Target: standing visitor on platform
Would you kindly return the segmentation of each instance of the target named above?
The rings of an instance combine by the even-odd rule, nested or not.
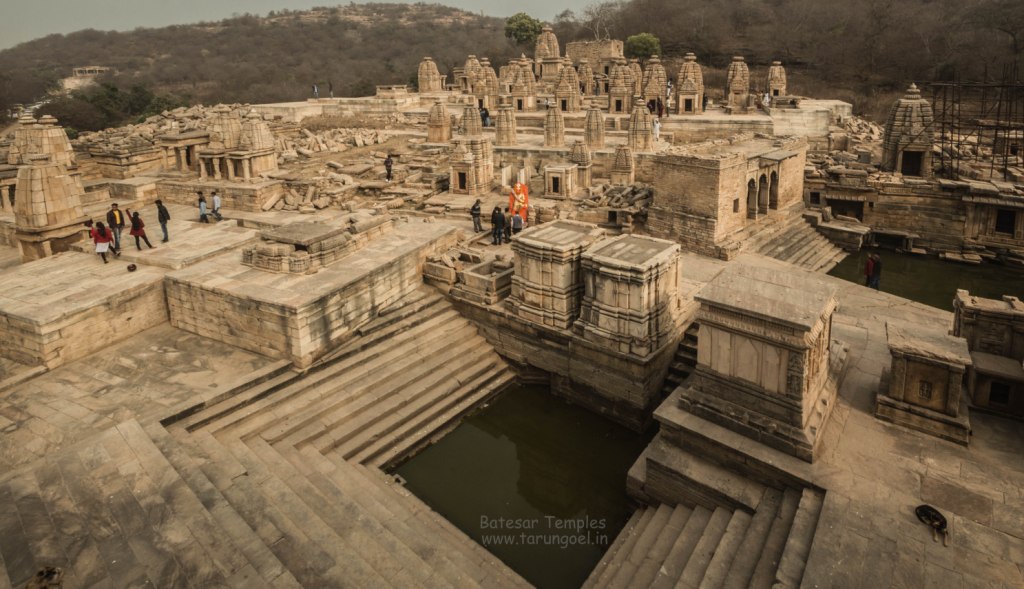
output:
[[[869,253],[865,262],[864,272],[865,280],[865,286],[870,287],[873,273],[874,261],[873,257],[874,255],[873,253]]]
[[[120,251],[112,245],[113,239],[112,232],[105,228],[102,222],[97,222],[94,228],[90,229],[90,235],[94,242],[96,254],[99,254],[104,263],[108,263],[106,256],[107,251],[113,249],[114,256],[120,256]]]
[[[388,154],[386,159],[384,160],[384,164],[386,172],[386,180],[389,184],[392,180],[393,174],[393,159],[391,154]]]
[[[113,235],[115,251],[119,251],[121,247],[120,242],[121,233],[126,223],[126,219],[124,213],[118,207],[118,203],[112,203],[111,208],[106,215],[109,232]]]
[[[202,223],[209,223],[208,216],[207,202],[202,192],[199,192],[198,198],[199,216],[199,221]]]
[[[134,237],[137,250],[141,250],[140,241],[140,237],[151,250],[154,246],[149,241],[145,231],[145,225],[138,212],[137,212],[132,213],[130,218],[131,224],[130,235]]]
[[[873,259],[873,263],[870,286],[876,290],[880,290],[880,278],[882,270],[882,262],[878,254],[872,254]]]
[[[219,221],[224,220],[220,213],[221,203],[221,197],[215,189],[212,195],[212,215]]]
[[[504,231],[504,220],[505,218],[499,206],[495,206],[491,214],[492,234],[492,245],[501,245]]]
[[[477,199],[474,204],[471,208],[470,211],[473,222],[474,232],[477,233],[483,231],[481,221],[481,200]]]
[[[163,233],[163,237],[162,242],[166,243],[169,241],[169,237],[167,228],[167,224],[171,218],[168,209],[163,205],[162,201],[158,199],[155,203],[157,207],[157,217]]]

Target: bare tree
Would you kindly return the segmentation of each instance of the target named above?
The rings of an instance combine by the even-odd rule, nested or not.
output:
[[[625,3],[621,0],[611,0],[587,6],[583,12],[583,27],[592,32],[596,40],[606,40],[611,38],[612,34],[612,29],[616,22],[620,13],[625,8]]]

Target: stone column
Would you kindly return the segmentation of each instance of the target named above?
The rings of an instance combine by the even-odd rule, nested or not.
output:
[[[250,181],[252,176],[251,166],[252,160],[249,158],[245,158],[247,159],[242,160],[242,165],[243,179],[246,181]]]
[[[235,178],[235,172],[234,167],[235,161],[228,158],[224,158],[225,166],[226,164],[227,178],[229,181],[233,181]]]
[[[199,173],[201,179],[206,179],[207,175],[205,161],[200,157],[198,161],[199,167]]]
[[[182,172],[186,171],[185,168],[185,159],[183,154],[181,148],[174,147],[175,161],[175,167],[177,171]]]
[[[0,186],[0,201],[2,201],[2,210],[6,213],[13,213],[13,207],[12,209],[9,193],[13,193],[14,190],[14,186],[6,187],[8,186]]]
[[[216,157],[211,158],[211,164],[213,167],[214,180],[220,180],[221,176],[220,164],[222,158]]]

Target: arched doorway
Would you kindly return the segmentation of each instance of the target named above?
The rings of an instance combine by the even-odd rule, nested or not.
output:
[[[778,176],[777,172],[772,172],[770,177],[769,198],[769,209],[778,209]]]
[[[762,174],[759,179],[757,194],[758,212],[762,214],[767,214],[768,210],[768,195],[769,191],[767,175]]]
[[[758,209],[757,204],[757,187],[755,182],[752,178],[748,183],[747,188],[747,210],[748,218],[756,218]]]

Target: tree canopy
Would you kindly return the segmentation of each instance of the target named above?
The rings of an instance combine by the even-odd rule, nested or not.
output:
[[[628,37],[625,41],[623,51],[626,57],[637,58],[644,60],[652,56],[661,54],[661,47],[659,39],[652,34],[644,32]]]
[[[513,40],[517,44],[523,46],[528,46],[533,45],[542,31],[543,23],[524,12],[520,12],[509,17],[506,21],[504,32],[506,37]]]

